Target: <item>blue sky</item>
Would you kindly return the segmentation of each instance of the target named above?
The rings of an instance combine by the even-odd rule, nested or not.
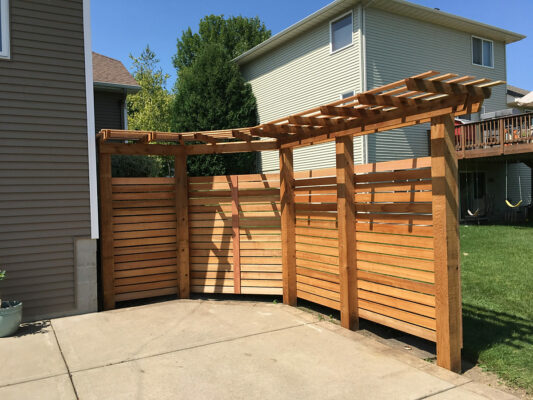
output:
[[[198,1],[154,0],[92,0],[92,31],[93,51],[121,60],[129,70],[131,63],[128,54],[138,55],[147,44],[155,51],[165,72],[171,75],[171,85],[177,75],[170,60],[176,51],[176,40],[187,27],[196,28],[200,19],[207,14],[242,15],[251,17],[258,15],[274,35],[280,31],[331,2],[330,0],[269,0],[268,2],[236,0],[206,0]],[[507,46],[507,75],[509,83],[533,91],[533,25],[531,21],[533,14],[533,0],[410,0],[416,3],[430,7],[437,7],[444,11],[520,33],[529,37],[521,41]]]

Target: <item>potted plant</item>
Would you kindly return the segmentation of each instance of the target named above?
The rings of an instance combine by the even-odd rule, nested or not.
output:
[[[22,318],[22,302],[18,301],[3,301],[0,296],[0,337],[5,337],[14,334],[17,330],[21,322]],[[4,280],[6,276],[6,272],[1,270],[0,271],[0,281]]]

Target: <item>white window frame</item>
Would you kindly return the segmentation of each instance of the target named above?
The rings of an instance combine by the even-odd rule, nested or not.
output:
[[[10,35],[9,37],[10,32],[9,11],[9,0],[0,0],[1,15],[0,28],[1,29],[2,51],[0,51],[0,59],[10,59]]]
[[[343,92],[339,95],[339,99],[344,99],[343,96],[348,93],[352,93],[349,97],[353,96],[357,93],[356,92],[355,90],[348,90],[344,92]]]
[[[471,43],[471,59],[472,65],[480,67],[482,67],[494,69],[494,43],[492,40],[472,35],[470,43]],[[491,44],[492,50],[492,57],[491,62],[492,66],[488,66],[483,64],[483,41],[492,43]],[[482,63],[478,64],[474,63],[473,44],[473,40],[474,38],[478,39],[482,41],[481,52],[481,59]]]
[[[347,48],[353,45],[354,44],[353,33],[353,10],[350,10],[350,11],[341,15],[330,21],[329,25],[330,53],[330,54],[334,54]],[[344,18],[349,15],[350,15],[351,19],[351,40],[350,44],[344,46],[338,49],[334,50],[333,49],[333,36],[332,27],[333,23],[334,23]]]

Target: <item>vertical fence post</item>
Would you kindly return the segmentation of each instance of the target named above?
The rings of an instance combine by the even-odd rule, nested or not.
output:
[[[353,141],[353,135],[336,138],[336,171],[337,193],[338,239],[339,261],[340,299],[341,325],[345,328],[354,330],[358,329],[357,279],[356,250],[356,232],[354,174]]]
[[[187,157],[184,146],[181,146],[180,151],[175,154],[175,192],[176,212],[177,228],[176,232],[177,248],[178,288],[178,292],[179,298],[190,298],[190,292],[189,255],[189,235],[188,212],[188,188],[187,165]]]
[[[104,310],[109,310],[115,308],[114,272],[113,237],[112,195],[112,179],[111,154],[108,153],[104,154],[100,151],[98,155],[99,177],[100,227],[101,274],[103,297],[103,306]]]
[[[279,151],[280,161],[280,196],[281,218],[281,233],[282,255],[283,297],[284,304],[295,306],[297,301],[296,274],[295,224],[295,210],[294,187],[293,156],[292,149],[282,149]]]
[[[436,311],[437,364],[442,367],[459,373],[461,369],[461,345],[462,341],[461,314],[461,299],[459,257],[458,193],[458,165],[454,147],[454,122],[451,114],[446,116],[431,118],[431,171],[433,187],[432,203],[434,236]]]
[[[234,294],[241,294],[241,279],[240,256],[240,225],[239,210],[238,175],[233,175],[230,177],[231,181],[232,209],[232,228],[233,268]]]

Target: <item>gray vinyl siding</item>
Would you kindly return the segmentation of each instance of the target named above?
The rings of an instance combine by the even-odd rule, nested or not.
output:
[[[101,91],[95,91],[94,94],[95,116],[95,126],[97,133],[102,129],[124,129],[123,120],[123,109],[124,95],[120,93]]]
[[[241,66],[242,75],[251,85],[258,102],[259,122],[264,123],[329,102],[338,100],[341,94],[351,90],[357,92],[361,91],[359,48],[359,33],[357,9],[353,9],[353,45],[330,55],[330,41],[329,22],[302,33],[296,38],[280,47]],[[297,149],[294,153],[294,164],[295,170],[313,169],[331,167],[335,165],[334,143],[329,143]],[[277,152],[261,152],[260,169],[264,172],[277,171],[280,165]],[[362,163],[362,152],[361,139],[357,139],[355,158],[358,163]],[[347,9],[337,15],[339,16],[351,10]]]
[[[8,278],[0,284],[3,299],[15,299],[24,301],[25,316],[69,313],[75,309],[74,242],[76,238],[90,236],[86,105],[82,0],[51,0],[44,2],[38,0],[10,1],[11,35],[11,60],[0,60],[0,269],[8,270]]]
[[[472,64],[471,45],[471,34],[387,12],[383,10],[370,7],[366,9],[365,24],[367,89],[369,89],[429,70],[488,78],[494,80],[506,80],[505,53],[505,44],[494,40],[494,68],[481,67]],[[421,125],[368,136],[368,162],[376,162],[404,158],[424,156],[428,154],[428,125]],[[486,100],[484,105],[487,112],[506,108],[506,89],[504,84],[493,88],[492,98]]]

